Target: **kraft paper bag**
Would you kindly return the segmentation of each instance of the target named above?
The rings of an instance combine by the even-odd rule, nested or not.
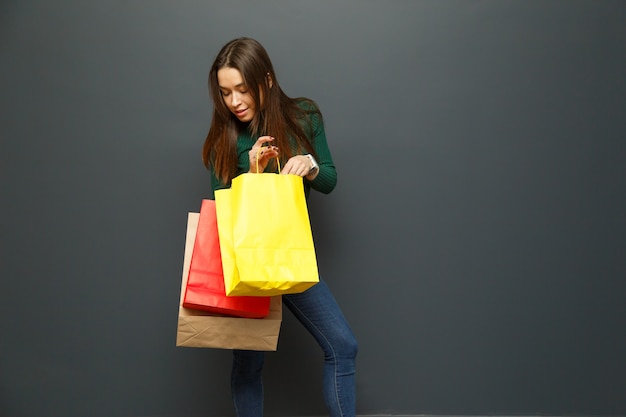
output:
[[[231,188],[215,191],[218,224],[226,294],[230,296],[268,296],[302,292],[319,282],[317,263],[302,178],[298,176],[264,173],[260,174],[243,174],[233,179]],[[228,275],[227,271],[235,271]]]
[[[270,305],[270,311],[267,317],[259,319],[231,317],[199,310],[184,308],[183,303],[185,290],[189,273],[195,234],[199,220],[199,213],[189,213],[183,267],[178,320],[176,346],[187,347],[234,349],[268,351],[276,351],[279,333],[282,320],[282,297],[272,297]]]

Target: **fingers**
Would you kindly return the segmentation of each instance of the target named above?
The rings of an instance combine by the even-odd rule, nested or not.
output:
[[[256,147],[260,147],[264,145],[265,143],[273,141],[276,138],[269,136],[262,136],[260,137],[259,137],[253,146],[253,150]]]
[[[253,146],[250,151],[250,161],[257,158],[260,160],[264,158],[271,158],[277,156],[278,152],[278,147],[270,145],[265,147],[265,144],[274,140],[274,138],[270,136],[263,136],[259,137]]]
[[[275,158],[279,155],[279,151],[277,147],[273,145],[268,144],[276,139],[270,136],[260,136],[249,151],[250,172],[255,173],[264,171],[270,159]],[[310,172],[311,165],[309,159],[304,155],[297,155],[290,158],[280,172],[282,174],[289,174],[304,177]]]
[[[259,137],[249,152],[250,172],[256,173],[264,171],[269,160],[278,156],[279,152],[277,147],[272,145],[265,145],[275,139],[270,136]]]
[[[309,173],[310,169],[310,163],[307,157],[302,155],[298,155],[289,159],[281,171],[281,174],[288,174],[297,175],[303,177]]]
[[[260,161],[269,159],[274,158],[279,155],[278,148],[274,146],[268,146],[262,147],[252,148],[249,153],[250,157],[250,160],[256,162],[257,158]]]

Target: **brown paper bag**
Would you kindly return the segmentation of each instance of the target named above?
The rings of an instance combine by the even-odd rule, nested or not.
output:
[[[269,315],[262,319],[254,319],[231,317],[198,310],[188,309],[182,306],[189,271],[195,236],[199,218],[199,213],[189,213],[188,219],[179,310],[176,346],[272,351],[277,350],[278,337],[282,319],[282,296],[272,296]]]

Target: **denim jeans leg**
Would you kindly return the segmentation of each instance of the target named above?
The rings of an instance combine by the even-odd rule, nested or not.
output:
[[[356,413],[356,397],[355,366],[358,347],[355,337],[349,325],[330,290],[323,280],[303,293],[287,295],[283,296],[284,303],[315,338],[324,351],[324,396],[330,417],[354,417]]]
[[[262,372],[265,355],[264,352],[244,350],[233,350],[233,361],[231,377],[231,392],[236,414],[238,417],[263,417],[263,389]]]
[[[355,362],[358,348],[357,342],[347,321],[326,284],[321,281],[303,293],[282,296],[284,303],[315,338],[324,351],[324,396],[330,417],[354,417],[356,413],[356,405]],[[234,350],[231,380],[232,394],[237,417],[261,417],[263,413],[263,392],[262,371],[264,360],[264,352],[239,350]]]

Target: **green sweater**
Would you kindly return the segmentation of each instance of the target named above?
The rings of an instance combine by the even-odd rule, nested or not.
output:
[[[314,132],[314,137],[309,139],[316,153],[316,160],[319,165],[319,174],[311,181],[304,179],[304,183],[305,195],[308,197],[311,188],[326,194],[330,193],[335,187],[337,180],[337,176],[336,171],[327,142],[323,122],[320,116],[314,113],[308,116],[308,123],[310,123],[311,129],[304,128],[305,132],[311,131]],[[258,138],[252,136],[247,129],[239,134],[237,141],[238,164],[236,176],[249,172],[249,152],[252,147]],[[212,188],[211,199],[214,199],[213,192],[218,189],[229,188],[231,184],[224,184],[219,181],[212,168],[210,168],[211,184]]]

